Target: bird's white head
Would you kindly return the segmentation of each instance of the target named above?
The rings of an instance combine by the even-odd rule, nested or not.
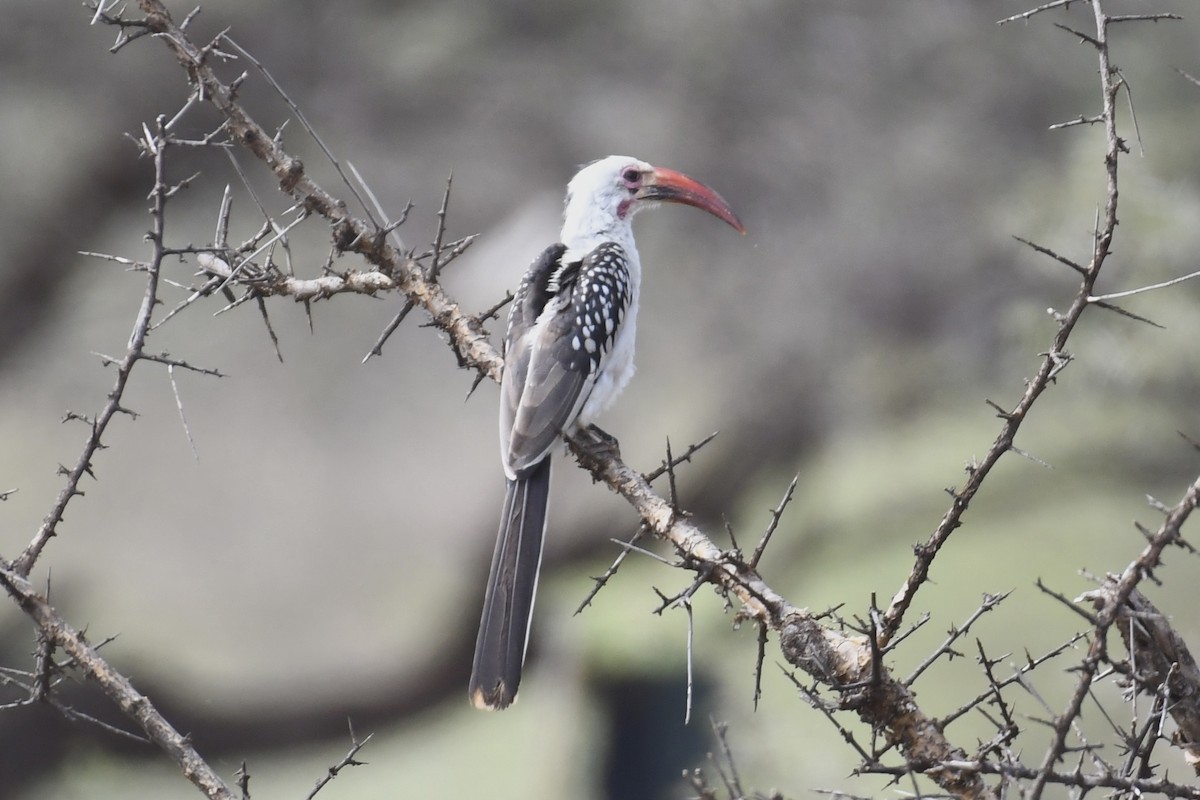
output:
[[[562,239],[571,251],[586,250],[603,241],[615,241],[632,246],[631,219],[637,211],[664,202],[680,203],[700,208],[723,220],[740,232],[745,233],[743,226],[729,206],[714,190],[687,176],[673,170],[658,168],[636,158],[614,155],[594,162],[581,169],[568,184]]]

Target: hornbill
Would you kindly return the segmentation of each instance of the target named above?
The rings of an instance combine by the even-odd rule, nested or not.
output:
[[[545,530],[552,452],[562,435],[583,432],[616,398],[634,374],[634,346],[641,268],[631,225],[635,213],[663,202],[688,204],[711,213],[744,234],[744,227],[726,202],[713,190],[688,176],[625,156],[610,156],[583,167],[568,184],[560,242],[549,246],[533,261],[516,292],[507,321],[499,419],[500,447],[507,488],[478,634],[468,693],[475,707],[502,710],[515,700],[527,645]]]

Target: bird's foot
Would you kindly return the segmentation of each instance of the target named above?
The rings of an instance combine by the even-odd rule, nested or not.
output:
[[[592,423],[579,431],[579,440],[588,447],[588,449],[599,455],[603,455],[620,460],[620,451],[618,439]]]

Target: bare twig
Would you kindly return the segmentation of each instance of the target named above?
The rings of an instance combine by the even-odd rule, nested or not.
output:
[[[284,362],[280,346],[279,340],[272,326],[264,299],[260,296],[256,296],[255,299],[262,319],[277,358],[280,363]]]
[[[442,266],[442,246],[446,224],[446,217],[453,179],[452,171],[447,178],[442,203],[437,213],[437,225],[434,240],[432,246],[432,259],[426,274],[428,280],[437,283]]]
[[[1075,602],[1060,592],[1054,590],[1045,585],[1045,584],[1039,577],[1035,582],[1035,586],[1042,592],[1056,600],[1094,626],[1096,622],[1095,617],[1082,608]]]
[[[1069,309],[1058,316],[1059,327],[1036,375],[1028,381],[1023,395],[1014,408],[1007,412],[1000,432],[987,452],[971,472],[963,488],[952,493],[952,504],[928,540],[917,547],[915,564],[885,613],[882,636],[884,643],[896,633],[917,592],[927,579],[934,559],[942,546],[960,525],[962,518],[982,484],[1003,455],[1013,449],[1016,436],[1032,407],[1070,360],[1066,346],[1080,318],[1089,305],[1093,287],[1108,256],[1117,225],[1118,177],[1118,157],[1126,149],[1116,130],[1115,99],[1119,86],[1114,69],[1109,62],[1107,20],[1097,0],[1091,0],[1098,31],[1093,40],[1099,57],[1106,147],[1105,163],[1106,191],[1103,213],[1098,217],[1091,261],[1085,268],[1039,246],[1024,242],[1081,273],[1081,282]],[[1029,15],[1061,5],[1052,3],[1034,10]]]
[[[1200,788],[1174,782],[1166,778],[1127,778],[1111,772],[1099,771],[1088,774],[1076,769],[1069,771],[1043,771],[1012,761],[992,761],[980,759],[968,759],[943,762],[937,765],[938,769],[969,771],[979,775],[996,775],[1028,781],[1043,776],[1047,784],[1069,787],[1078,790],[1073,796],[1077,797],[1094,789],[1112,789],[1127,793],[1133,797],[1147,797],[1156,796],[1200,800]],[[904,776],[910,774],[912,767],[879,765],[861,769],[863,773]]]
[[[346,292],[372,294],[383,291],[399,290],[424,310],[446,335],[460,362],[498,379],[502,362],[475,318],[463,314],[436,283],[428,281],[416,261],[373,234],[381,229],[372,219],[362,220],[347,212],[345,203],[327,192],[309,177],[302,162],[284,150],[276,138],[255,121],[237,101],[232,87],[219,79],[202,52],[173,21],[169,13],[159,0],[138,0],[145,17],[144,24],[168,46],[200,87],[201,96],[226,118],[228,135],[271,169],[284,192],[292,196],[309,213],[323,217],[331,224],[333,240],[339,249],[359,253],[376,268],[304,280],[276,274],[254,284],[257,296],[283,295],[304,301]]]
[[[693,706],[694,688],[694,635],[695,631],[693,607],[690,601],[690,597],[684,597],[680,603],[685,610],[687,617],[686,664],[686,695],[684,725],[689,725]]]
[[[406,248],[396,230],[405,223],[409,214],[415,205],[410,201],[401,212],[400,216],[394,221],[388,221],[388,216],[385,212],[382,205],[369,185],[362,176],[353,163],[348,161],[347,165],[367,196],[375,210],[384,221],[379,233],[389,236],[397,250],[404,251]]]
[[[66,482],[45,519],[24,551],[12,562],[11,567],[18,576],[27,577],[49,540],[54,537],[72,498],[81,493],[79,486],[84,474],[92,474],[92,459],[101,447],[102,438],[112,418],[123,409],[122,402],[130,375],[135,365],[142,357],[151,318],[157,299],[160,269],[164,250],[165,210],[168,201],[164,162],[167,146],[164,116],[157,119],[157,131],[146,143],[154,159],[155,183],[152,193],[153,206],[152,211],[153,226],[147,238],[152,248],[152,255],[147,265],[146,288],[128,340],[126,354],[117,365],[115,384],[104,406],[96,416],[80,456],[73,467],[66,474]]]
[[[798,482],[798,473],[792,479],[784,496],[776,508],[771,511],[771,521],[755,548],[749,562],[750,569],[756,569],[765,550],[782,517],[784,511],[793,498]]]
[[[86,641],[82,634],[67,623],[32,586],[16,566],[0,564],[0,584],[37,626],[40,631],[71,657],[74,661],[129,718],[137,722],[150,740],[167,754],[193,784],[212,800],[236,800],[237,796],[209,766],[190,743],[187,736],[181,734],[160,714],[147,697],[139,693],[125,677],[113,669]]]
[[[1070,268],[1081,275],[1086,275],[1087,271],[1086,268],[1072,260],[1060,255],[1054,251],[1048,248],[1018,236],[1011,237],[1019,242],[1026,245],[1037,252],[1047,256]]]
[[[1055,719],[1053,725],[1054,735],[1031,791],[1031,797],[1035,800],[1041,796],[1053,767],[1066,751],[1066,736],[1079,715],[1084,701],[1105,659],[1106,634],[1140,582],[1159,563],[1163,551],[1181,536],[1182,525],[1200,503],[1200,478],[1198,478],[1169,513],[1142,552],[1113,583],[1106,605],[1097,614],[1092,642],[1086,657],[1079,666],[1076,688],[1065,709]]]
[[[174,365],[167,365],[168,375],[175,400],[180,419],[194,459],[199,462],[199,457],[184,411],[182,402],[175,379],[174,372]]]
[[[1090,296],[1087,298],[1088,302],[1095,303],[1128,297],[1147,292],[1169,287],[1195,278],[1200,277],[1200,270],[1174,279],[1142,287],[1136,289],[1096,296]]]
[[[818,697],[814,691],[806,687],[799,681],[794,672],[784,670],[785,674],[808,704],[822,713],[831,724],[837,729],[843,740],[855,750],[862,760],[863,764],[872,764],[877,761],[877,757],[870,754],[858,742],[851,731],[840,723],[834,712],[836,707]]]
[[[1027,21],[1035,15],[1057,8],[1068,8],[1071,4],[1078,0],[1052,0],[1052,1],[1039,6],[1024,12],[999,20],[996,24],[1001,25],[1016,21]]]
[[[959,626],[951,626],[947,637],[940,646],[936,649],[901,682],[910,687],[924,671],[943,656],[947,655],[951,658],[963,655],[952,649],[955,642],[969,632],[972,625],[982,616],[995,608],[1011,594],[1011,590],[1000,595],[984,594],[982,604]]]
[[[594,585],[574,612],[576,616],[590,606],[592,601],[600,591],[616,573],[622,563],[635,544],[649,530],[643,522],[638,528],[628,542],[621,544],[621,551],[607,570],[601,575],[593,578]]]
[[[691,461],[693,455],[716,438],[719,432],[713,432],[694,444],[690,445],[684,453],[669,460],[664,460],[659,467],[644,475],[645,480],[649,483],[653,483],[658,478],[680,464]]]
[[[297,105],[262,64],[228,35],[222,34],[223,39],[253,65],[288,106],[304,128],[339,174],[345,187],[355,196],[368,218],[375,227],[381,227],[374,218],[370,207],[358,193],[353,184],[342,169],[340,163]]]
[[[1117,314],[1151,326],[1161,330],[1165,329],[1164,326],[1159,324],[1148,318],[1134,313],[1106,301],[1091,299],[1089,301],[1095,303],[1097,307],[1113,312]]]
[[[382,347],[415,306],[414,302],[410,299],[405,302],[401,310],[397,313],[384,329],[371,348],[360,363],[366,363],[372,356],[382,356]]]
[[[514,300],[514,295],[510,292],[506,292],[506,296],[489,308],[479,314],[478,318],[481,323],[493,318],[498,318],[499,311]]]
[[[1123,603],[1115,604],[1119,583],[1118,575],[1108,575],[1098,588],[1082,594],[1080,600],[1091,602],[1098,612],[1112,609],[1112,624],[1119,631],[1133,665],[1130,676],[1135,690],[1166,701],[1160,704],[1160,715],[1169,713],[1179,727],[1174,742],[1182,748],[1189,764],[1200,774],[1200,671],[1184,640],[1145,595],[1135,588],[1129,591]],[[1146,722],[1153,722],[1153,713]]]
[[[735,759],[727,740],[727,733],[728,725],[724,723],[719,723],[714,719],[710,718],[710,723],[720,746],[721,753],[729,769],[728,776],[718,762],[717,766],[724,784],[729,793],[731,798],[741,798],[746,797],[737,768]]]
[[[367,735],[362,741],[358,740],[353,728],[353,724],[348,721],[349,730],[352,746],[342,760],[328,769],[327,774],[318,780],[313,788],[306,797],[306,800],[311,800],[346,767],[364,766],[366,762],[357,760],[357,755],[373,737],[374,733]]]
[[[756,659],[755,660],[753,701],[754,709],[757,710],[759,702],[762,696],[762,677],[766,654],[766,646],[768,638],[768,628],[764,622],[759,621],[757,626],[758,630]]]

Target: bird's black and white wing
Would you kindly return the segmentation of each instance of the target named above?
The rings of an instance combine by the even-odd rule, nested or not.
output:
[[[630,281],[623,249],[615,243],[605,243],[592,250],[580,261],[559,265],[547,275],[544,262],[560,245],[548,249],[529,271],[510,312],[508,347],[502,390],[500,436],[505,465],[511,476],[519,476],[540,462],[575,421],[588,398],[630,304]],[[544,304],[535,315],[538,300]]]

